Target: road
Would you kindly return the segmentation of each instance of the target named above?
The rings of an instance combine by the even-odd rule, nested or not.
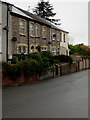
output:
[[[51,79],[42,81],[38,83],[30,84],[21,86],[11,87],[5,89],[4,88],[2,93],[3,101],[2,105],[3,107],[2,111],[3,113],[3,118],[87,118],[88,116],[88,70],[84,70],[79,72]]]

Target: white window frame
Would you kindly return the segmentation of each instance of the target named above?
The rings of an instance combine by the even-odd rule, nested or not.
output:
[[[17,51],[18,54],[24,53],[22,54],[27,54],[27,46],[21,45],[23,46],[17,46],[18,50]],[[19,47],[21,50],[22,51],[19,51]],[[25,53],[24,50],[24,46],[25,48]]]
[[[25,34],[25,21],[21,19],[19,23],[19,27],[20,31],[21,34]],[[23,21],[23,25],[22,23]]]
[[[41,49],[41,51],[47,51],[47,46],[42,46]]]
[[[52,47],[52,53],[56,53],[56,47]]]
[[[30,29],[29,28],[30,32],[30,36],[34,36],[34,23],[30,23],[29,25]]]
[[[52,34],[52,40],[56,41],[55,40],[56,37],[53,37],[54,34],[56,34],[54,31]]]
[[[46,27],[42,27],[42,38],[46,38]]]
[[[36,24],[36,37],[39,37],[39,26],[40,25]]]
[[[63,37],[64,44],[66,41],[66,34],[64,32]]]
[[[57,41],[60,41],[60,35],[61,34],[57,33]]]
[[[60,31],[60,42],[62,42],[62,33]]]

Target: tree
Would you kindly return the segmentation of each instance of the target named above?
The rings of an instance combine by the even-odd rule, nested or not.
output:
[[[90,50],[89,46],[87,46],[83,44],[79,44],[75,45],[69,45],[70,53],[71,56],[72,54],[75,55],[73,54],[85,56],[90,56]]]
[[[56,15],[57,14],[53,12],[53,8],[54,10],[53,6],[48,2],[50,1],[46,1],[46,2],[43,0],[42,0],[39,2],[38,3],[34,10],[33,11],[35,14],[39,16],[48,20],[50,20],[49,17],[52,17]]]

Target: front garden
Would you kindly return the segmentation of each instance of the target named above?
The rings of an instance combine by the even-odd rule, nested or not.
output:
[[[39,80],[39,78],[41,75],[42,74],[48,71],[48,69],[54,65],[54,64],[69,63],[71,66],[73,59],[72,61],[71,57],[63,55],[54,56],[48,51],[44,51],[46,52],[32,53],[28,55],[21,54],[15,55],[13,55],[13,60],[12,58],[11,64],[4,62],[0,63],[2,64],[2,69],[5,75],[9,76],[9,79],[12,81],[17,81],[19,77],[23,75],[24,79],[25,79],[24,82],[29,79],[32,80],[29,78],[32,78],[33,80],[32,76],[38,76],[35,79],[38,80]]]

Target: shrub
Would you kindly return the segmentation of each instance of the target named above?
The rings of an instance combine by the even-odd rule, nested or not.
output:
[[[53,56],[54,63],[55,63],[59,62],[57,63],[62,62],[70,63],[70,65],[71,65],[73,61],[71,57],[69,56],[63,55],[59,55],[57,56]]]
[[[21,62],[17,62],[16,64],[11,65],[11,77],[14,81],[15,80],[21,75],[22,71],[22,66]]]
[[[16,64],[18,61],[18,57],[15,55],[13,55],[11,62],[12,64]]]
[[[25,77],[28,77],[35,74],[40,72],[40,64],[37,60],[33,59],[30,59],[22,61],[22,71]]]
[[[28,59],[28,55],[26,55],[22,53],[23,54],[13,54],[13,57],[11,62],[12,64],[16,64],[18,61],[22,61],[26,59]]]
[[[53,63],[53,56],[51,52],[49,51],[43,51],[41,54],[42,59],[43,57],[47,57],[51,66]]]
[[[6,74],[11,75],[12,68],[11,65],[5,62],[2,62],[2,69],[4,69],[6,73]]]
[[[32,60],[28,59],[23,61],[18,62],[15,64],[9,64],[5,62],[4,62],[2,66],[3,66],[3,68],[8,75],[9,75],[12,80],[16,80],[22,73],[25,77],[28,77],[37,73],[40,73],[42,66],[41,68],[41,63],[34,59],[30,59]]]
[[[41,54],[39,53],[33,53],[29,54],[29,59],[34,59],[38,61],[41,61]]]
[[[42,66],[41,70],[43,71],[40,72],[46,72],[49,67],[50,67],[50,63],[48,58],[45,56],[46,57],[42,57]]]
[[[2,67],[5,71],[7,75],[9,75],[12,80],[15,80],[20,76],[21,72],[21,64],[20,63],[14,64],[9,64],[5,62],[2,62]]]

